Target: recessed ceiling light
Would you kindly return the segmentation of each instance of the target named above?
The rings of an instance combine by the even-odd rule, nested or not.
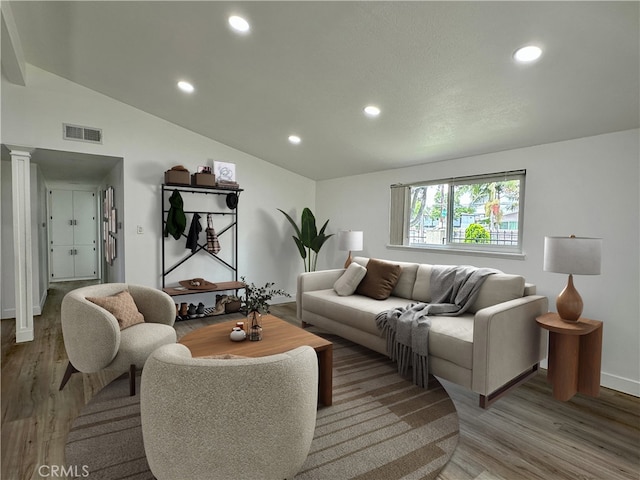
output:
[[[295,135],[290,135],[288,138],[289,142],[295,145],[299,144],[301,143],[301,139],[299,136]]]
[[[541,48],[533,45],[531,45],[520,48],[514,52],[513,56],[516,61],[523,63],[528,63],[536,61],[541,56],[542,52]]]
[[[191,93],[194,91],[194,87],[191,83],[184,81],[179,81],[177,85],[179,89],[187,93]]]
[[[369,105],[364,108],[364,112],[367,116],[371,117],[375,117],[379,116],[381,112],[379,108],[378,107],[373,105]]]
[[[247,20],[239,16],[233,16],[229,17],[228,21],[230,26],[236,31],[242,33],[246,33],[250,30],[250,26]]]

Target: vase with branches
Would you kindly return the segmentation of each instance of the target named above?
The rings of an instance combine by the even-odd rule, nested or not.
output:
[[[253,283],[247,284],[245,277],[241,277],[241,281],[246,284],[246,294],[242,302],[242,312],[247,316],[248,324],[248,336],[249,340],[262,340],[262,315],[268,313],[270,308],[270,302],[274,296],[292,297],[284,289],[274,289],[275,282],[268,282],[263,286],[257,286]]]

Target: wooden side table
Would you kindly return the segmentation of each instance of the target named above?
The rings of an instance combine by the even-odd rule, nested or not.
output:
[[[577,392],[595,397],[599,395],[601,366],[601,358],[603,325],[601,321],[581,318],[576,322],[564,322],[557,313],[552,312],[537,317],[536,322],[543,328],[549,331],[548,373],[547,380],[553,385],[553,397],[558,400],[567,401]]]

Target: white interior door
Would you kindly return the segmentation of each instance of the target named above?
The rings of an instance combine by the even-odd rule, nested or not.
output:
[[[74,277],[75,266],[74,265],[73,246],[69,245],[65,246],[52,246],[50,250],[51,256],[51,276],[53,280],[65,279],[69,279]]]
[[[73,231],[74,245],[90,245],[95,246],[96,242],[97,229],[96,212],[96,206],[95,193],[84,191],[73,191],[73,222],[74,220]]]
[[[55,280],[63,280],[97,278],[97,238],[98,226],[97,205],[95,193],[90,191],[52,190],[50,196],[51,203],[50,208],[51,214],[50,218],[51,244],[50,252],[51,278]]]
[[[51,215],[50,219],[51,225],[51,239],[52,245],[73,245],[74,241],[73,212],[73,192],[69,190],[50,190],[51,206]]]
[[[74,276],[83,278],[90,277],[96,277],[97,273],[97,256],[96,247],[89,245],[76,245],[74,248]]]

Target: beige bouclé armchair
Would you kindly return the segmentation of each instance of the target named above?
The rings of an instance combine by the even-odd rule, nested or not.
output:
[[[111,370],[124,373],[128,371],[130,380],[130,394],[135,396],[135,370],[142,368],[150,354],[160,346],[176,342],[177,336],[173,326],[176,315],[175,305],[171,297],[160,290],[150,287],[120,283],[109,283],[84,287],[69,292],[63,299],[61,309],[61,319],[64,342],[69,359],[69,365],[60,386],[60,391],[74,372],[93,373],[103,370]],[[106,297],[114,295],[127,289],[135,303],[138,310],[144,317],[144,323],[140,323],[121,330],[115,317],[107,310],[89,301],[86,297]]]
[[[262,357],[221,359],[209,358],[193,358],[188,348],[181,344],[162,346],[151,355],[142,373],[140,399],[142,431],[146,456],[152,473],[159,480],[271,479],[276,480],[291,479],[300,470],[308,454],[315,430],[318,388],[318,373],[317,356],[313,348],[305,345],[281,354]]]

